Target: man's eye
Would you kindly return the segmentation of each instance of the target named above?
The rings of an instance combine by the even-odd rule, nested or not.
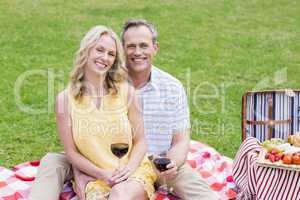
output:
[[[143,44],[142,43],[141,48],[147,48],[149,46],[147,44]]]
[[[98,52],[103,52],[105,50],[101,49],[97,49]]]
[[[109,55],[115,57],[115,54],[113,53],[109,53]]]

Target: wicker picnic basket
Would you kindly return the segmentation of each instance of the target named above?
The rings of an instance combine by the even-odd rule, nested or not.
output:
[[[278,138],[287,139],[288,136],[299,132],[300,128],[300,90],[281,89],[281,90],[250,91],[245,93],[242,98],[242,141],[247,137],[251,136],[256,138],[262,142],[267,139],[274,138]]]

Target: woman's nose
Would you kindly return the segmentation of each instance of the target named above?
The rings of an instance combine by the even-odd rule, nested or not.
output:
[[[103,53],[102,55],[102,59],[105,61],[109,60],[108,59],[108,53]]]

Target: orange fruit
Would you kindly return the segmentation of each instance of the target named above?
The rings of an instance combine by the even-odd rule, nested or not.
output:
[[[290,154],[285,154],[282,159],[283,163],[286,164],[292,164],[293,158],[292,160],[292,155]]]
[[[300,164],[300,155],[296,154],[294,154],[292,158],[293,162],[293,164]]]

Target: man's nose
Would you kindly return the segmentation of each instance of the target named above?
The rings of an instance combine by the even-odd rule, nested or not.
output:
[[[136,55],[140,55],[141,53],[141,48],[137,46],[135,49],[134,54]]]

